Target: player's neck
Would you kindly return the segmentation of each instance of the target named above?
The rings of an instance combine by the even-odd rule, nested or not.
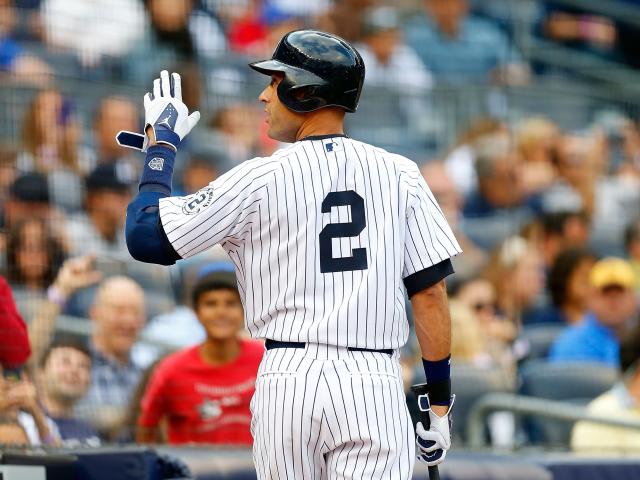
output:
[[[232,362],[240,355],[241,346],[240,339],[233,337],[226,339],[216,339],[208,338],[199,348],[199,352],[202,359],[205,363],[212,365],[220,365]]]
[[[296,141],[313,136],[317,136],[337,134],[344,134],[344,110],[336,108],[324,108],[308,114],[305,120],[300,127],[296,135]]]

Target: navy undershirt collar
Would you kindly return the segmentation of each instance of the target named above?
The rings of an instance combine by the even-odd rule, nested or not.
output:
[[[319,140],[338,137],[343,137],[347,138],[349,137],[345,134],[327,134],[323,135],[314,135],[305,137],[297,141],[315,140]]]

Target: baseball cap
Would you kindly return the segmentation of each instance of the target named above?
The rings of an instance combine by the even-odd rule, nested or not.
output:
[[[115,163],[117,164],[108,164],[98,165],[95,169],[90,172],[85,181],[85,186],[88,191],[107,190],[122,192],[129,190],[133,182],[133,174],[129,170],[127,165]]]
[[[592,268],[589,275],[591,285],[597,288],[602,288],[615,285],[625,288],[633,288],[636,283],[635,274],[630,264],[626,261],[622,259],[613,257],[608,257],[597,262]]]
[[[22,175],[15,179],[10,188],[10,193],[13,198],[20,201],[28,203],[49,203],[50,199],[49,192],[49,187],[47,178],[44,174],[35,172],[30,172]]]
[[[206,264],[198,270],[196,277],[199,282],[204,279],[218,281],[222,283],[228,284],[234,288],[237,286],[235,271],[235,267],[232,262],[224,261],[219,261]]]

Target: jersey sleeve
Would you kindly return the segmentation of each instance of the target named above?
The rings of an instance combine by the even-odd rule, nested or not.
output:
[[[441,209],[416,165],[412,170],[407,192],[407,202],[405,236],[403,276],[404,282],[410,295],[432,285],[453,272],[450,259],[462,251]]]
[[[278,165],[276,160],[259,158],[245,162],[221,176],[206,187],[191,195],[179,197],[167,197],[159,200],[160,219],[167,238],[177,253],[183,258],[193,256],[217,244],[233,238],[240,240],[246,232],[246,227],[257,218],[261,201],[266,197],[269,184]]]

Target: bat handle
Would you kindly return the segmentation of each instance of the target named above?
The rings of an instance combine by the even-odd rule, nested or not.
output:
[[[440,480],[439,470],[437,465],[433,466],[429,466],[428,468],[429,480]]]
[[[429,412],[421,409],[420,406],[420,400],[419,396],[423,395],[428,393],[427,384],[413,385],[411,389],[415,396],[419,406],[418,411],[420,421],[425,429],[425,430],[429,430],[430,426],[430,421]],[[429,480],[440,480],[439,470],[437,465],[433,466],[428,467]]]

